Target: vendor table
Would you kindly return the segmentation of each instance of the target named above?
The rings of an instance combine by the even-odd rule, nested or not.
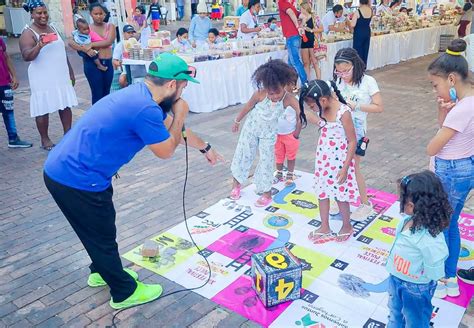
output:
[[[189,83],[185,89],[182,98],[187,101],[192,112],[210,112],[233,105],[248,102],[255,89],[251,81],[251,76],[256,69],[270,59],[281,59],[285,57],[287,52],[285,50],[274,52],[216,60],[200,62],[196,62],[192,64],[197,70],[197,78],[200,82],[200,84]],[[131,64],[138,65],[149,65],[149,62],[124,59],[122,64],[127,65]]]
[[[183,98],[188,102],[192,112],[210,112],[248,101],[255,89],[251,81],[251,76],[255,69],[270,59],[287,59],[287,50],[275,52],[210,61],[192,63],[197,68],[197,79],[202,83],[198,84],[189,83],[183,94]],[[456,26],[446,25],[372,37],[368,60],[368,71],[388,65],[438,52],[440,36],[442,34],[456,34]],[[352,40],[347,40],[327,44],[328,48],[327,59],[321,62],[322,79],[332,79],[332,74],[335,55],[339,49],[352,46]],[[149,62],[144,61],[124,59],[123,65],[149,65]]]
[[[383,67],[387,65],[399,63],[403,61],[439,52],[440,34],[450,34],[457,35],[456,27],[451,25],[445,25],[397,33],[371,37],[367,68],[369,70]],[[331,79],[334,62],[334,58],[338,50],[347,47],[352,47],[352,40],[347,40],[328,44],[327,60],[321,62],[322,79]]]

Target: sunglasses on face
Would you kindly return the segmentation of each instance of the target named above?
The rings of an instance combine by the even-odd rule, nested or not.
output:
[[[343,72],[339,71],[336,69],[334,72],[334,74],[338,77],[343,78],[350,77],[352,73],[353,69],[353,65],[349,70]]]
[[[177,73],[173,75],[173,77],[177,77],[178,75],[183,74],[183,73],[188,75],[192,77],[192,78],[196,78],[197,73],[197,69],[196,68],[192,66],[188,66],[188,70],[177,72]]]

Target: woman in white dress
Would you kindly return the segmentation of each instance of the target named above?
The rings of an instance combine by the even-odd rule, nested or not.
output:
[[[25,28],[19,40],[21,54],[24,60],[30,63],[28,70],[29,83],[31,92],[30,105],[31,117],[35,117],[36,123],[41,139],[41,149],[50,150],[55,146],[48,134],[49,114],[58,111],[65,134],[71,128],[72,120],[72,113],[70,108],[79,104],[73,86],[75,82],[74,73],[66,55],[65,45],[55,28],[49,25],[49,15],[45,4],[40,0],[30,0],[23,7],[30,13],[33,23]]]

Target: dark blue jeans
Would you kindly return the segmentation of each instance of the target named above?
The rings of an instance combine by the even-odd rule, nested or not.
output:
[[[84,72],[89,84],[91,90],[92,98],[92,104],[96,103],[99,100],[109,94],[113,78],[113,68],[111,59],[100,59],[101,63],[108,68],[105,72],[98,69],[93,60],[89,60],[85,59],[87,60],[83,60],[84,68]]]
[[[293,36],[289,38],[287,38],[286,43],[287,48],[288,52],[288,61],[290,65],[294,67],[297,72],[302,85],[307,81],[307,76],[301,58],[300,50],[301,48],[301,38],[298,34],[297,36]]]
[[[449,255],[445,262],[445,273],[447,278],[456,277],[457,264],[460,252],[460,234],[458,224],[458,220],[469,192],[474,188],[474,155],[469,158],[454,160],[444,160],[439,158],[435,158],[435,174],[439,177],[448,196],[448,198],[453,210],[449,226],[444,232],[446,241],[449,251]]]
[[[0,110],[2,114],[4,122],[8,135],[9,141],[14,141],[18,138],[17,133],[15,120],[14,116],[13,105],[13,92],[10,86],[0,86]]]
[[[77,51],[78,55],[83,58],[84,62],[85,60],[89,60],[93,61],[98,58],[98,54],[93,57],[91,57],[86,53],[82,51]]]
[[[390,274],[389,283],[389,298],[388,305],[390,312],[387,328],[429,328],[433,307],[431,303],[436,287],[436,282],[432,281],[427,284],[418,284],[404,281]]]

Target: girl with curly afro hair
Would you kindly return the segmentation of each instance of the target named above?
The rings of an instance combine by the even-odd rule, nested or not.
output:
[[[259,161],[254,176],[254,182],[256,186],[256,192],[263,195],[254,203],[258,207],[267,207],[271,202],[271,190],[273,179],[273,172],[275,165],[275,155],[274,150],[278,129],[278,121],[284,114],[286,109],[290,107],[299,115],[298,120],[305,120],[304,113],[300,113],[298,102],[294,96],[286,91],[285,87],[297,81],[297,75],[294,69],[281,60],[272,60],[259,67],[253,74],[252,79],[256,86],[257,90],[235,118],[232,129],[233,133],[238,132],[242,120],[247,116],[240,135],[231,166],[233,178],[233,187],[230,198],[237,201],[241,196],[241,185],[247,179],[258,150],[259,154]],[[296,139],[301,129],[296,129],[293,134]]]
[[[443,231],[448,225],[452,210],[440,179],[433,173],[429,171],[409,175],[400,180],[400,207],[403,217],[396,228],[395,240],[388,258],[386,268],[390,274],[389,281],[389,300],[388,305],[390,312],[388,327],[397,327],[401,325],[408,327],[429,327],[432,311],[431,301],[434,295],[438,279],[444,277],[444,263],[448,255],[448,250],[444,236]]]

